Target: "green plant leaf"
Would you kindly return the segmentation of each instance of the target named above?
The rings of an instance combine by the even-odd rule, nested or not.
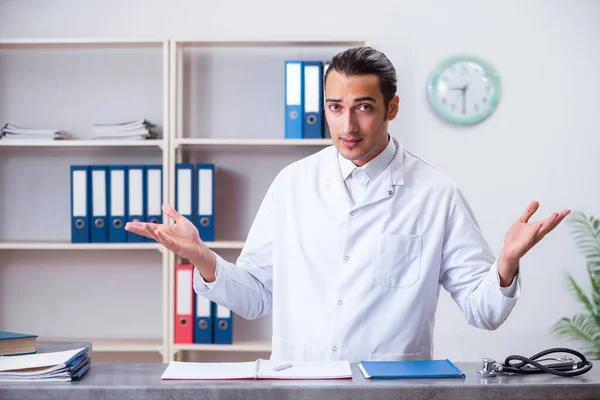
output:
[[[600,327],[592,320],[585,315],[580,314],[575,316],[571,319],[565,318],[560,319],[552,328],[553,332],[570,340],[580,343],[580,350],[587,357],[594,359],[600,359]]]
[[[556,334],[577,342],[581,344],[581,351],[591,358],[600,359],[600,221],[592,216],[587,216],[581,212],[572,212],[569,221],[571,228],[571,235],[576,246],[586,258],[586,267],[592,290],[591,294],[587,295],[571,275],[567,274],[566,281],[568,289],[582,305],[587,313],[579,313],[571,318],[562,318],[553,326],[552,331]]]
[[[589,259],[600,261],[600,221],[592,216],[588,217],[581,212],[576,211],[571,214],[571,218],[567,219],[571,229],[571,234],[575,243],[577,248],[581,251],[584,256]]]
[[[591,301],[574,279],[571,275],[567,275],[568,289],[575,297],[579,302],[583,304],[586,309],[592,314],[596,312],[595,308]]]

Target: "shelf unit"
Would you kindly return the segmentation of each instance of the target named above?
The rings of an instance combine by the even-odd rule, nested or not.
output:
[[[0,152],[8,153],[8,159],[17,148],[39,152],[49,158],[63,153],[48,153],[46,149],[75,148],[79,150],[96,149],[94,155],[100,157],[112,153],[120,148],[128,149],[132,152],[145,148],[158,150],[161,164],[164,172],[168,169],[169,143],[169,41],[164,39],[12,39],[10,40],[0,40],[0,51],[14,51],[36,49],[43,51],[68,49],[76,51],[90,51],[116,49],[120,50],[139,49],[156,49],[161,61],[161,98],[162,138],[151,140],[94,140],[82,138],[48,141],[23,140],[19,141],[0,140]],[[36,254],[30,251],[49,251],[56,252],[80,250],[85,251],[103,251],[97,254],[110,254],[114,251],[161,251],[161,275],[162,297],[160,301],[161,308],[155,312],[162,314],[161,320],[162,334],[157,338],[120,338],[117,332],[114,339],[106,338],[38,337],[39,341],[91,341],[93,351],[102,352],[155,352],[161,354],[164,361],[168,360],[170,341],[165,323],[168,316],[167,306],[169,285],[168,267],[169,257],[158,243],[71,243],[67,241],[0,241],[0,254],[10,251],[22,254]],[[163,185],[163,199],[168,197],[168,185]],[[11,114],[4,117],[11,118]]]
[[[243,153],[247,148],[249,154],[264,151],[280,153],[289,149],[298,148],[312,153],[332,144],[331,139],[286,139],[284,123],[274,126],[270,137],[258,137],[251,135],[240,137],[232,137],[231,132],[243,130],[229,127],[221,127],[197,128],[187,121],[186,110],[193,110],[186,95],[185,90],[197,92],[203,90],[184,83],[187,74],[195,73],[202,77],[202,64],[197,69],[185,61],[184,51],[197,49],[204,51],[235,51],[250,52],[254,50],[282,51],[282,55],[268,56],[282,62],[274,67],[280,69],[281,75],[277,77],[277,92],[275,101],[280,106],[275,110],[283,117],[284,91],[283,60],[303,57],[310,58],[318,54],[310,50],[335,47],[339,50],[348,47],[367,44],[364,40],[317,39],[313,40],[298,39],[278,40],[213,40],[183,39],[170,41],[170,82],[171,94],[170,98],[171,148],[169,176],[170,187],[169,199],[174,203],[175,195],[175,165],[185,160],[186,154],[200,151],[207,155],[221,151]],[[271,341],[249,340],[238,340],[234,338],[234,343],[230,345],[206,344],[182,344],[170,343],[171,352],[170,359],[178,359],[182,352],[271,352]],[[174,339],[174,307],[175,291],[171,280],[169,303],[169,337]],[[218,64],[215,58],[207,55],[205,64],[210,70],[210,61],[215,62],[214,71],[220,71],[222,66],[227,69],[238,61],[232,56],[227,63]],[[199,93],[200,97],[211,99],[208,106],[228,99],[214,98],[215,92]],[[175,266],[179,259],[176,255],[170,254],[169,270],[171,278],[174,274]],[[249,126],[260,122],[260,118],[270,118],[256,112],[256,119],[248,121]],[[258,65],[260,56],[252,54],[246,59]],[[228,248],[241,250],[244,242],[231,242],[237,245]],[[325,50],[320,54],[327,54],[327,59],[335,54]],[[310,49],[304,52],[294,52],[296,48]],[[207,119],[218,119],[218,115],[210,114]],[[210,82],[219,81],[218,77],[210,76]],[[219,164],[214,164],[217,169],[216,177],[218,186],[218,172]],[[244,91],[252,91],[252,87],[244,87]],[[235,118],[239,118],[237,114],[232,114]],[[220,217],[216,209],[216,218]]]
[[[284,58],[315,57],[321,55],[323,59],[344,48],[366,44],[365,40],[331,39],[291,39],[282,40],[260,39],[238,40],[190,40],[44,39],[0,40],[0,49],[41,49],[162,48],[162,118],[163,134],[160,140],[121,141],[117,140],[62,140],[42,142],[24,141],[0,141],[0,152],[12,152],[4,147],[27,149],[51,154],[55,152],[45,152],[47,148],[66,148],[93,149],[101,154],[122,148],[132,152],[155,148],[160,150],[163,169],[163,199],[174,205],[175,193],[175,165],[194,154],[209,155],[232,152],[247,157],[261,157],[263,153],[275,154],[283,160],[310,154],[332,144],[330,139],[285,139],[282,119],[263,127],[260,115],[248,125],[260,125],[268,134],[264,137],[251,133],[240,136],[240,130],[228,128],[220,129],[210,126],[202,128],[186,125],[186,114],[197,112],[189,105],[194,100],[186,98],[184,90],[196,91],[202,102],[203,90],[183,85],[186,77],[185,51],[191,49],[232,52],[268,51],[269,60],[261,60],[260,55],[248,58],[257,62],[283,61]],[[84,244],[59,241],[16,240],[0,241],[0,253],[5,252],[56,251],[60,252],[83,251],[99,251],[104,254],[114,251],[161,251],[161,311],[162,337],[153,339],[137,338],[54,338],[42,337],[38,340],[58,340],[93,341],[93,351],[106,352],[159,352],[164,362],[168,362],[183,352],[207,352],[214,355],[220,352],[270,352],[270,340],[238,339],[232,345],[202,344],[174,344],[174,270],[178,257],[163,249],[158,243],[88,243]],[[219,236],[215,242],[205,243],[210,249],[237,254],[244,247],[243,234]],[[272,89],[276,97],[270,107],[271,113],[283,116],[283,63],[281,63],[281,76],[267,84],[277,86]],[[262,188],[253,188],[255,198],[263,197]],[[205,71],[189,71],[189,65],[187,73],[197,73],[204,77]],[[219,119],[209,111],[209,122]],[[241,202],[248,209],[248,198],[243,198]],[[164,215],[165,224],[175,223]],[[232,115],[236,117],[236,110],[232,110]],[[238,137],[231,134],[234,130]]]

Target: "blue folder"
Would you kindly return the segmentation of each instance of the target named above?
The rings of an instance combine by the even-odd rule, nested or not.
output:
[[[445,360],[413,360],[391,361],[363,361],[358,365],[366,379],[408,379],[431,378],[435,379],[440,378],[465,378],[465,374],[446,358]]]

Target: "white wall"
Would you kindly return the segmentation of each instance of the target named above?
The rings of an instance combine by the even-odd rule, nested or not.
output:
[[[600,113],[597,109],[600,83],[600,3],[593,1],[520,1],[488,2],[459,0],[450,2],[424,1],[369,2],[350,0],[341,3],[306,0],[292,9],[294,3],[279,1],[169,1],[120,1],[86,2],[62,0],[44,1],[13,0],[0,2],[0,38],[43,37],[166,37],[223,38],[340,37],[364,38],[388,55],[397,67],[402,109],[390,129],[409,149],[435,164],[457,180],[466,194],[493,249],[499,251],[507,228],[523,211],[530,200],[537,199],[542,204],[534,219],[545,217],[552,212],[566,207],[598,215],[600,187],[597,183]],[[527,255],[522,264],[523,291],[521,299],[506,323],[495,332],[480,331],[467,325],[457,308],[445,293],[441,298],[437,316],[435,356],[461,361],[489,356],[501,359],[510,354],[528,355],[555,345],[574,345],[549,334],[549,327],[562,316],[568,316],[581,310],[564,290],[563,272],[569,271],[582,281],[585,277],[583,260],[574,248],[567,227],[563,224]],[[444,57],[457,52],[475,53],[487,59],[498,69],[504,87],[498,111],[485,123],[471,128],[453,127],[435,118],[426,102],[425,86],[428,75],[435,64]]]

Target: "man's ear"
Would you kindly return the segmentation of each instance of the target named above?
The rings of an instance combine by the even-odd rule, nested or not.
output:
[[[399,108],[399,96],[395,95],[390,101],[388,105],[388,111],[387,120],[391,121],[392,120],[396,118]]]

